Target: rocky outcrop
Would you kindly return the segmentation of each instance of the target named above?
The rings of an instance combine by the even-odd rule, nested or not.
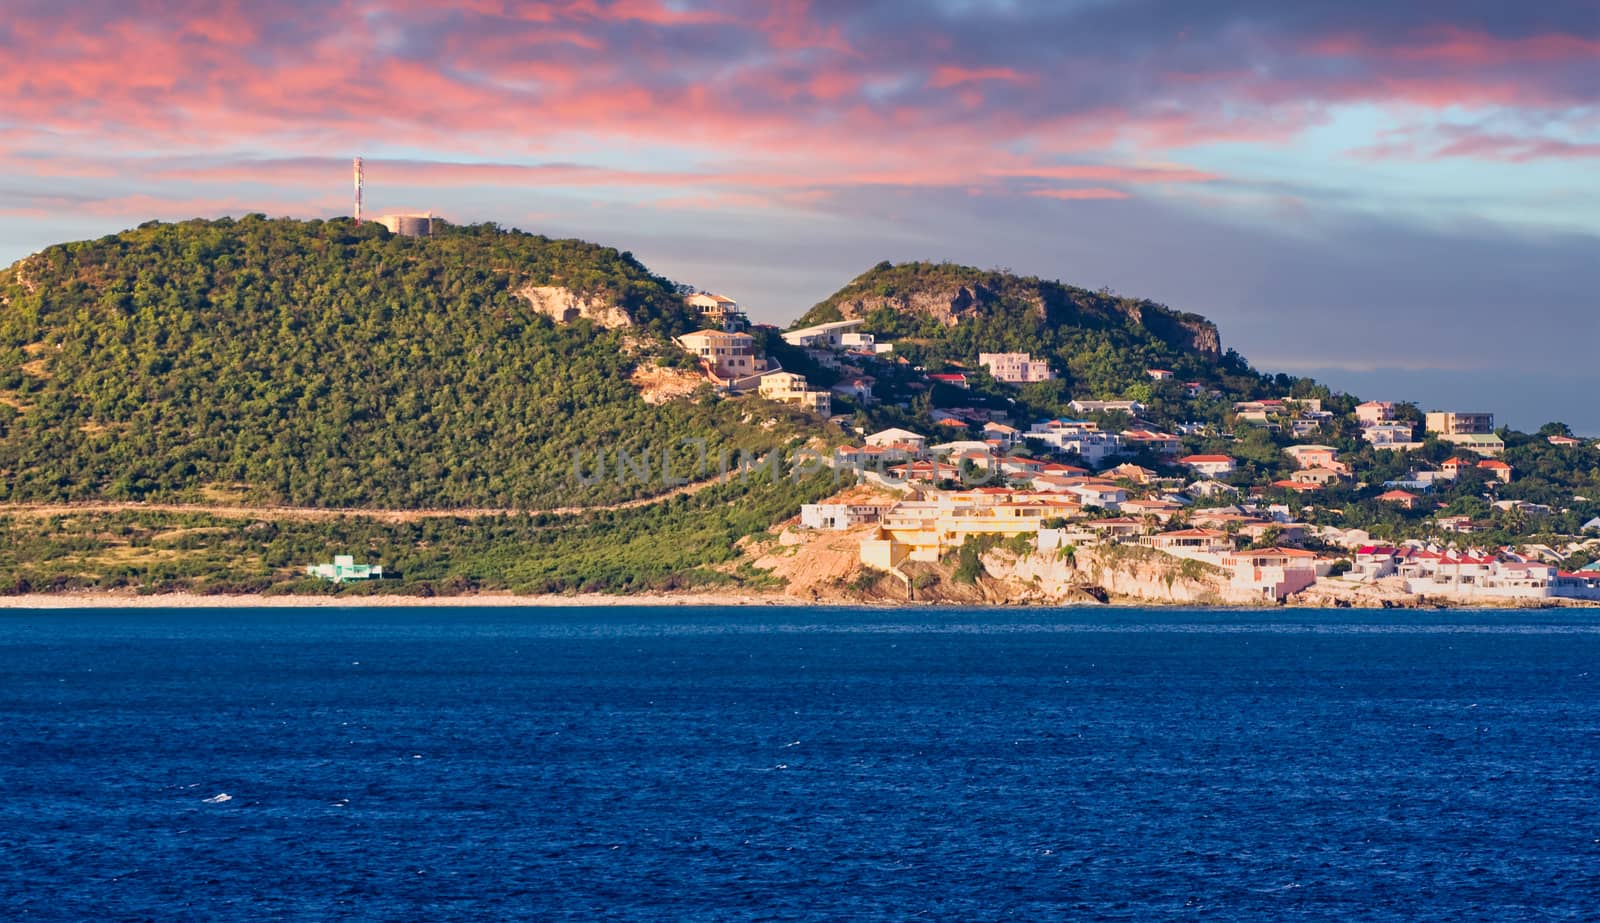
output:
[[[1078,593],[1089,587],[1101,589],[1110,600],[1197,605],[1259,604],[1257,597],[1231,589],[1227,575],[1214,565],[1174,557],[1140,546],[1107,546],[1078,549],[1069,555],[1051,551],[1010,558],[992,553],[984,558],[985,569],[993,576],[1033,586],[1046,598]]]
[[[954,326],[967,317],[972,316],[981,305],[993,299],[996,295],[983,285],[955,285],[948,288],[891,295],[869,295],[841,300],[836,306],[843,320],[861,318],[878,309],[888,308],[899,313],[920,315],[933,318],[946,326]]]
[[[707,384],[707,379],[702,375],[687,371],[648,364],[641,364],[635,368],[630,380],[640,391],[642,399],[648,404],[659,404],[678,399],[685,399],[694,395],[699,388]]]
[[[1215,324],[1198,315],[1182,314],[1150,302],[1124,301],[1120,305],[1130,318],[1170,345],[1181,350],[1197,352],[1215,358],[1221,355],[1220,334]]]
[[[583,317],[607,329],[634,327],[634,321],[626,311],[604,298],[580,297],[569,289],[559,286],[538,286],[529,284],[515,291],[516,295],[527,300],[534,310],[549,317],[558,324],[569,324]]]

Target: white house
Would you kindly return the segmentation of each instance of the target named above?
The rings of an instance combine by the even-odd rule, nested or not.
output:
[[[893,504],[855,504],[835,503],[831,504],[804,504],[801,508],[800,524],[804,528],[817,530],[842,531],[855,526],[879,521],[883,512]]]
[[[1104,482],[1090,481],[1083,483],[1073,484],[1064,488],[1063,492],[1077,497],[1087,506],[1096,506],[1113,511],[1118,509],[1119,505],[1127,500],[1127,491],[1122,487]]]
[[[781,335],[787,344],[799,347],[832,348],[837,349],[846,347],[843,339],[846,334],[854,331],[866,322],[862,319],[855,319],[826,323],[786,332]]]
[[[1024,383],[1046,381],[1053,377],[1047,361],[1035,359],[1026,353],[979,353],[979,363],[987,368],[994,379],[1001,382],[1014,383]]]
[[[1224,477],[1233,473],[1236,469],[1236,462],[1232,457],[1225,455],[1212,454],[1188,455],[1177,461],[1198,475],[1202,475],[1211,478]]]
[[[1037,441],[1063,452],[1075,453],[1095,467],[1100,467],[1106,460],[1121,452],[1121,441],[1116,435],[1100,431],[1097,425],[1083,421],[1051,420],[1033,425],[1024,437],[1031,441]]]
[[[1365,427],[1381,425],[1393,421],[1395,406],[1393,402],[1383,401],[1368,401],[1356,407],[1355,414],[1359,425]]]
[[[381,579],[383,575],[383,566],[376,565],[356,564],[352,555],[336,555],[332,563],[310,565],[305,568],[307,576],[317,577],[337,584],[347,581],[356,581],[370,579]]]
[[[892,428],[867,436],[865,441],[868,446],[897,446],[907,448],[919,454],[925,450],[927,442],[926,437],[908,430],[897,428]]]
[[[1173,455],[1181,451],[1182,445],[1177,435],[1141,429],[1123,431],[1120,436],[1124,450],[1131,453],[1146,450],[1158,455]]]
[[[1120,401],[1072,400],[1069,405],[1075,413],[1099,413],[1120,412],[1135,416],[1145,411],[1146,405],[1138,401]]]
[[[1384,448],[1405,448],[1420,447],[1421,443],[1414,442],[1414,428],[1410,423],[1371,423],[1364,427],[1361,434],[1363,439],[1375,447]]]
[[[1010,449],[1022,441],[1022,435],[1018,429],[1002,423],[991,422],[984,425],[982,432],[984,439],[997,441],[1002,449]]]

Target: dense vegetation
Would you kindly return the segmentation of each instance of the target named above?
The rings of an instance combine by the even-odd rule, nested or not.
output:
[[[639,508],[571,516],[529,515],[428,518],[399,524],[356,515],[321,521],[290,518],[268,521],[199,514],[88,511],[46,517],[12,514],[0,516],[0,593],[136,587],[145,592],[388,593],[453,595],[478,591],[539,593],[659,590],[730,584],[763,589],[772,578],[738,562],[737,540],[762,531],[835,488],[825,475],[797,481],[785,474],[774,479],[765,472]],[[329,560],[339,552],[386,566],[387,579],[338,587],[303,576],[304,566]]]
[[[664,338],[692,326],[692,316],[670,283],[649,273],[629,254],[579,241],[555,240],[491,226],[449,227],[432,239],[402,238],[369,223],[267,220],[257,217],[147,225],[112,237],[52,247],[0,275],[0,500],[217,499],[318,506],[541,508],[613,501],[660,491],[659,483],[574,482],[573,454],[597,449],[660,452],[687,438],[704,439],[712,451],[735,446],[764,449],[816,424],[804,417],[715,400],[648,406],[628,380],[635,363],[680,355]],[[557,326],[514,292],[528,284],[559,286],[621,306],[638,326],[610,331],[584,320]]]
[[[1338,396],[1310,379],[1257,373],[1236,351],[1222,350],[1217,330],[1209,321],[1150,301],[1085,290],[1056,282],[945,263],[890,263],[884,261],[811,309],[795,326],[860,317],[867,331],[894,344],[894,355],[906,365],[876,364],[870,372],[878,379],[873,391],[888,402],[872,414],[872,425],[898,425],[928,431],[935,407],[970,406],[1000,411],[1023,424],[1056,416],[1088,417],[1116,429],[1128,422],[1127,416],[1080,414],[1068,408],[1072,399],[1139,400],[1148,406],[1143,418],[1168,429],[1180,422],[1231,423],[1233,401],[1288,396],[1322,399],[1333,410],[1354,408],[1355,401]],[[982,352],[1026,352],[1049,363],[1056,380],[1019,386],[996,383],[976,361]],[[918,370],[966,373],[970,385],[965,392],[941,383],[926,389]],[[1175,373],[1170,380],[1154,381],[1147,372],[1159,368]],[[826,385],[835,375],[802,367]],[[1187,384],[1198,383],[1200,396],[1190,395]],[[786,368],[802,361],[786,356]]]
[[[1184,451],[1232,455],[1241,467],[1229,480],[1240,491],[1200,502],[1200,506],[1230,504],[1250,490],[1291,476],[1296,467],[1283,449],[1299,441],[1335,446],[1356,475],[1312,494],[1269,488],[1265,497],[1288,506],[1308,523],[1370,529],[1377,536],[1455,538],[1439,531],[1434,520],[1441,515],[1471,516],[1479,530],[1470,541],[1484,545],[1536,542],[1574,533],[1600,513],[1600,450],[1593,444],[1554,447],[1543,437],[1568,434],[1565,426],[1553,423],[1537,434],[1500,431],[1516,479],[1506,485],[1475,469],[1439,486],[1411,511],[1378,499],[1388,481],[1405,480],[1409,471],[1435,469],[1447,457],[1472,453],[1431,438],[1412,453],[1376,448],[1364,441],[1353,414],[1359,398],[1334,392],[1310,379],[1257,373],[1234,351],[1223,352],[1208,321],[1155,304],[1045,281],[949,264],[879,264],[812,309],[796,326],[862,317],[867,331],[895,343],[894,355],[907,364],[873,362],[874,392],[887,401],[862,419],[863,428],[897,425],[951,439],[977,437],[978,429],[937,423],[935,408],[978,407],[1002,413],[1020,425],[1055,416],[1087,417],[1115,432],[1134,422],[1125,414],[1079,414],[1067,406],[1073,398],[1139,400],[1146,406],[1140,418],[1157,429],[1185,429]],[[1293,413],[1264,426],[1238,418],[1233,403],[1266,398],[1316,399],[1331,418],[1298,439],[1287,434]],[[976,363],[980,352],[1023,351],[1049,361],[1058,380],[1018,386],[997,383]],[[917,370],[966,372],[969,389],[925,381]],[[1180,475],[1169,459],[1142,452],[1125,460]],[[1497,508],[1493,503],[1514,500],[1546,506],[1550,512]],[[1400,405],[1396,413],[1421,431],[1422,415],[1417,407]],[[1175,372],[1169,380],[1151,380],[1153,367]],[[828,370],[807,368],[817,379],[831,381]],[[800,356],[789,356],[788,366],[806,361]]]
[[[1257,378],[1236,355],[1222,353],[1216,327],[1200,316],[1178,312],[1153,302],[1073,287],[1062,283],[946,263],[883,263],[868,271],[810,310],[797,326],[861,316],[867,329],[881,338],[895,339],[896,353],[935,372],[946,366],[974,368],[981,352],[1027,352],[1049,361],[1059,378],[1048,390],[1080,397],[1116,398],[1133,386],[1148,384],[1147,368],[1166,368],[1181,378],[1252,393],[1258,386]]]
[[[331,518],[73,508],[69,516],[0,511],[0,592],[123,587],[206,592],[336,592],[302,575],[304,566],[344,552],[384,565],[395,577],[336,593],[407,593],[625,591],[715,584],[764,585],[770,578],[739,562],[736,544],[832,491],[827,479],[747,478],[647,505],[615,506],[666,491],[663,450],[679,476],[717,471],[718,456],[793,447],[827,434],[814,417],[793,407],[710,395],[650,406],[629,379],[639,363],[693,365],[668,339],[695,324],[678,291],[625,253],[578,241],[554,240],[491,226],[449,227],[431,239],[398,238],[377,226],[258,217],[150,225],[108,238],[53,247],[0,274],[0,502],[106,500],[452,510],[452,516]],[[1271,397],[1318,398],[1333,417],[1306,440],[1337,446],[1357,476],[1312,495],[1266,490],[1310,523],[1362,527],[1395,538],[1432,533],[1438,513],[1468,515],[1490,528],[1485,543],[1570,535],[1600,511],[1600,449],[1551,446],[1543,436],[1501,431],[1518,479],[1505,486],[1471,470],[1410,511],[1376,500],[1383,484],[1458,452],[1432,439],[1410,455],[1367,446],[1351,416],[1356,400],[1303,378],[1261,375],[1221,344],[1210,322],[1146,301],[948,264],[881,264],[811,310],[801,324],[863,316],[868,331],[895,344],[893,356],[868,362],[880,404],[862,408],[837,400],[863,431],[895,424],[959,439],[978,430],[935,423],[934,408],[988,407],[1021,424],[1068,413],[1072,398],[1142,400],[1151,426],[1186,429],[1185,450],[1227,453],[1242,463],[1232,482],[1246,491],[1290,474],[1284,431],[1238,420],[1233,401]],[[585,319],[558,325],[516,293],[526,285],[553,285],[621,308],[634,325],[610,331]],[[1049,361],[1059,379],[1019,387],[996,382],[976,364],[979,352],[1024,351]],[[758,328],[758,344],[823,388],[843,375]],[[966,371],[971,390],[927,381],[925,372]],[[959,579],[974,576],[979,544],[958,553]],[[1504,498],[1547,505],[1550,512],[1494,508]],[[1126,415],[1099,415],[1103,427],[1122,429]],[[1130,459],[1160,469],[1171,460],[1144,455]],[[1151,381],[1149,368],[1173,370],[1174,380]],[[635,457],[631,470],[618,466],[619,449]]]

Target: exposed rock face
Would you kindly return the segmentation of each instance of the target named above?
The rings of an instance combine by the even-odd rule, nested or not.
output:
[[[659,404],[672,400],[691,397],[706,381],[704,376],[690,372],[651,365],[641,365],[635,369],[631,379],[632,383],[640,389],[641,396],[646,403]]]
[[[1227,576],[1216,568],[1175,558],[1151,549],[1125,547],[1113,549],[1083,548],[1069,558],[1047,552],[1012,559],[992,553],[983,558],[990,575],[1030,585],[1046,599],[1058,598],[1087,585],[1101,588],[1114,599],[1172,604],[1212,605],[1227,604],[1260,605],[1259,598],[1230,588]]]
[[[898,312],[932,317],[947,326],[954,326],[966,317],[971,316],[980,305],[994,298],[995,294],[981,285],[961,285],[937,291],[923,291],[885,296],[864,296],[841,301],[837,306],[844,319],[857,319],[884,307]]]
[[[533,309],[549,317],[558,324],[567,324],[584,317],[607,329],[632,327],[635,323],[625,310],[606,300],[598,298],[581,298],[567,288],[559,286],[537,286],[529,284],[514,293],[528,300]]]
[[[951,327],[998,304],[1025,305],[1040,321],[1054,325],[1101,326],[1119,324],[1126,318],[1177,349],[1190,351],[1214,358],[1221,356],[1220,336],[1215,325],[1201,316],[1178,312],[1149,300],[1118,298],[1103,291],[1096,294],[1055,283],[1000,274],[956,271],[957,279],[934,267],[910,282],[900,279],[880,281],[877,269],[857,278],[835,298],[830,310],[806,319],[811,323],[837,312],[839,319],[857,319],[884,308],[903,314],[926,316]]]
[[[1135,321],[1169,344],[1180,349],[1191,350],[1213,357],[1221,356],[1220,335],[1215,324],[1196,315],[1180,314],[1145,302],[1125,301],[1122,305],[1123,310]]]

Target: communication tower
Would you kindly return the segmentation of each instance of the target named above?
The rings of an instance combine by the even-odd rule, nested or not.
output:
[[[362,220],[363,165],[362,157],[355,157],[353,165],[354,191],[354,220],[358,226]]]

